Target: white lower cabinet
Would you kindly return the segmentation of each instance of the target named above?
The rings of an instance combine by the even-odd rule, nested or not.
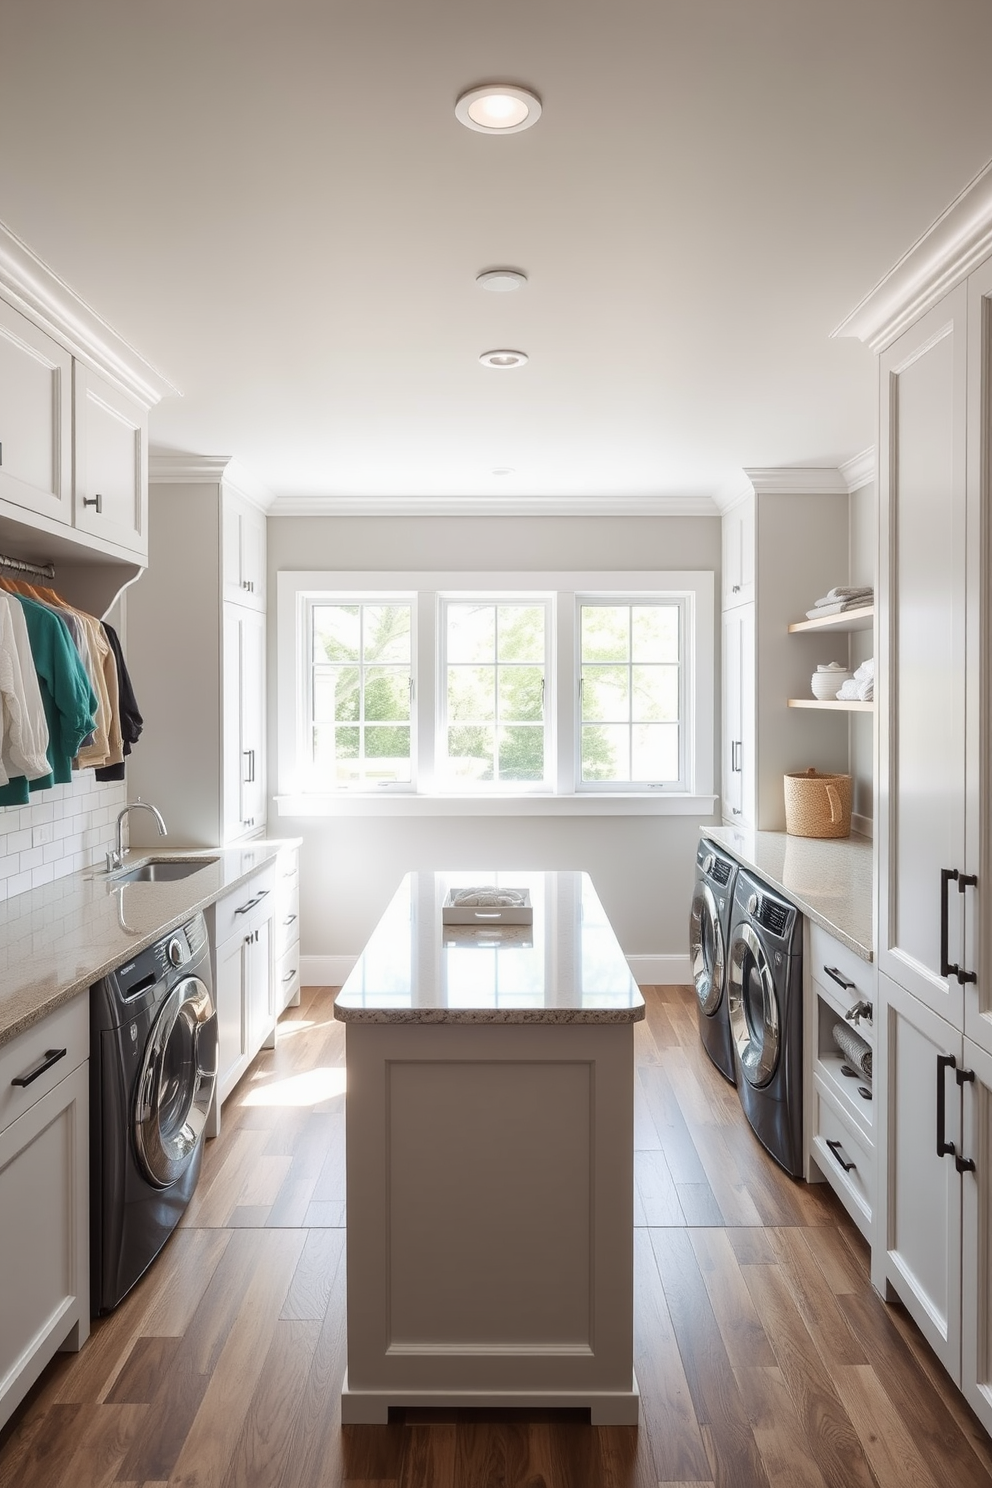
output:
[[[89,1027],[88,998],[83,995],[0,1049],[0,1323],[0,1427],[8,1419],[58,1349],[79,1349],[89,1333],[89,1197],[88,1193]]]
[[[261,1047],[273,1047],[278,1010],[273,957],[273,921],[275,908],[274,869],[268,866],[236,891],[217,902],[209,911],[213,919],[211,942],[214,948],[214,993],[218,1016],[219,1049],[216,1112],[236,1085]],[[211,1126],[211,1136],[219,1131],[219,1114]]]
[[[872,1258],[875,1285],[894,1289],[953,1379],[958,1383],[987,1430],[992,1431],[992,1362],[989,1355],[992,1312],[989,1293],[992,1186],[992,1057],[915,997],[884,976],[879,979],[886,1009],[884,1027],[886,1086],[884,1112],[888,1158],[887,1180],[880,1204],[879,1243]]]
[[[290,1005],[299,1005],[300,999],[299,849],[294,846],[284,848],[277,859],[276,872],[275,905],[273,919],[273,957],[275,964],[275,991],[277,1015]]]

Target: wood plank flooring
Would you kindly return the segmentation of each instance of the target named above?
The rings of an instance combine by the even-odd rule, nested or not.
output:
[[[869,1286],[867,1249],[828,1188],[794,1183],[769,1161],[743,1121],[736,1095],[699,1049],[691,989],[647,988],[648,1016],[636,1032],[635,1365],[642,1394],[641,1428],[592,1428],[578,1412],[396,1412],[387,1427],[340,1427],[339,1391],[345,1362],[344,1265],[343,1025],[333,1022],[331,989],[308,989],[282,1022],[276,1050],[262,1053],[226,1106],[222,1136],[207,1147],[200,1185],[182,1225],[150,1272],[112,1316],[97,1323],[83,1353],[58,1357],[0,1439],[0,1488],[372,1488],[823,1488],[992,1488],[992,1444],[901,1308],[884,1306]]]

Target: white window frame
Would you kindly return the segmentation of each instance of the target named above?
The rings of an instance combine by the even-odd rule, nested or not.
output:
[[[544,736],[544,778],[538,782],[480,782],[475,793],[507,795],[554,792],[556,781],[556,743],[557,733],[554,701],[556,694],[556,594],[547,591],[447,590],[436,594],[437,625],[435,710],[436,726],[434,759],[437,791],[449,795],[465,795],[464,787],[446,782],[442,779],[441,762],[444,753],[447,727],[447,610],[450,605],[468,602],[478,602],[497,606],[517,604],[540,606],[545,610],[545,639],[544,662],[545,685]]]
[[[693,607],[687,594],[650,592],[634,593],[626,591],[577,593],[575,599],[574,677],[575,683],[574,741],[575,745],[575,790],[584,793],[630,794],[645,791],[685,795],[690,774],[693,727],[691,692]],[[582,606],[592,605],[632,607],[638,605],[664,604],[677,606],[680,612],[679,745],[679,773],[676,782],[583,781],[581,773],[582,733],[581,658],[581,626],[579,618]]]
[[[279,816],[446,815],[636,815],[710,815],[714,807],[715,645],[714,576],[712,571],[636,571],[466,572],[284,571],[277,579],[277,809]],[[554,634],[549,639],[548,779],[543,786],[523,782],[468,791],[439,789],[435,768],[435,745],[440,727],[441,601],[469,597],[515,601],[553,597]],[[318,598],[358,602],[413,602],[413,707],[411,717],[412,785],[394,784],[371,791],[307,789],[306,771],[306,698],[303,678],[305,601]],[[607,598],[626,604],[645,599],[678,599],[686,604],[683,655],[684,778],[679,789],[663,786],[641,789],[620,783],[578,782],[578,606],[581,601]]]
[[[416,789],[417,771],[417,731],[415,713],[415,699],[417,688],[417,641],[418,597],[415,592],[398,593],[378,591],[330,594],[325,590],[302,593],[300,597],[300,633],[299,650],[300,682],[299,705],[301,717],[297,750],[299,779],[305,792],[309,794],[323,794],[310,784],[314,769],[309,741],[313,720],[313,661],[310,643],[312,636],[311,616],[313,607],[328,603],[344,603],[363,606],[381,604],[409,605],[411,612],[410,642],[411,646],[410,671],[412,685],[410,703],[411,781],[385,781],[376,786],[375,791],[410,791]],[[357,788],[337,787],[341,792],[352,794],[370,794]],[[358,665],[366,666],[363,657]]]

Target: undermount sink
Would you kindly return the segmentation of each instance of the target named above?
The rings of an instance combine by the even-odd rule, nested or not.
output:
[[[127,871],[114,874],[111,880],[116,884],[175,881],[183,879],[218,861],[217,857],[203,857],[195,860],[149,859]]]

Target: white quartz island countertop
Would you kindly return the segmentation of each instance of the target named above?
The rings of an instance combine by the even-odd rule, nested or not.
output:
[[[538,872],[482,869],[407,874],[335,1001],[335,1017],[347,1023],[436,1024],[620,1024],[644,1018],[644,1003],[588,874],[575,871]],[[491,929],[442,924],[442,906],[450,888],[490,885],[529,890],[533,911],[533,925],[507,925]]]
[[[751,868],[771,886],[777,888],[808,917],[867,962],[873,959],[872,902],[872,840],[854,834],[844,839],[811,839],[771,831],[745,831],[733,827],[703,827],[701,834],[723,848],[746,867]]]
[[[164,849],[126,854],[124,872],[152,858],[199,862],[203,865],[187,877],[174,881],[125,884],[116,876],[92,868],[57,880],[0,904],[0,1046],[80,993],[158,938],[239,886],[278,854],[287,842],[257,840],[243,846],[205,850]]]

